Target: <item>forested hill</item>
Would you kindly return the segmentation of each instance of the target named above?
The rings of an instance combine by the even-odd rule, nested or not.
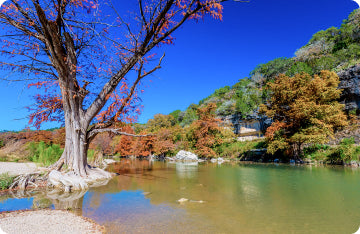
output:
[[[257,66],[254,70],[250,72],[249,77],[241,79],[235,84],[231,86],[227,86],[217,89],[214,93],[200,101],[198,104],[192,104],[184,111],[177,110],[171,113],[181,126],[187,126],[197,119],[196,109],[210,103],[216,103],[217,106],[216,111],[217,116],[224,117],[236,114],[244,118],[251,116],[256,116],[259,105],[267,99],[268,95],[266,87],[268,82],[270,82],[278,75],[282,73],[288,76],[292,76],[298,73],[305,72],[311,75],[318,74],[323,70],[330,70],[339,73],[355,65],[360,63],[360,10],[358,9],[350,14],[348,18],[344,20],[340,28],[332,27],[315,33],[306,45],[297,50],[294,57],[290,58],[278,58]]]

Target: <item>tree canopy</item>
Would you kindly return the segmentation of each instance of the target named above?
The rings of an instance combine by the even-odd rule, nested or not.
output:
[[[132,117],[140,112],[138,101],[139,86],[144,78],[161,67],[163,56],[156,56],[156,48],[174,41],[173,32],[189,20],[198,20],[207,16],[222,20],[222,0],[138,0],[135,8],[125,11],[121,7],[127,4],[114,4],[110,1],[66,0],[47,1],[43,0],[8,0],[0,8],[0,23],[4,29],[1,36],[3,45],[1,49],[0,67],[8,72],[4,80],[22,80],[28,82],[29,87],[43,88],[44,92],[39,92],[35,97],[36,105],[31,107],[30,123],[38,127],[45,121],[64,121],[66,136],[64,153],[57,166],[61,167],[64,163],[77,174],[84,176],[91,170],[87,167],[87,152],[90,142],[97,134],[108,131],[118,134],[129,134],[114,128],[116,122],[131,121]]]
[[[347,118],[343,111],[343,105],[337,102],[342,90],[337,89],[339,83],[339,79],[335,72],[323,71],[318,75],[310,76],[309,74],[303,73],[290,77],[283,74],[278,76],[273,83],[268,84],[271,92],[271,97],[266,105],[261,106],[262,111],[274,121],[270,127],[266,130],[266,136],[268,143],[268,152],[273,153],[279,150],[293,150],[294,155],[297,157],[301,150],[301,145],[306,144],[325,143],[329,140],[328,137],[332,137],[335,130],[347,125]]]

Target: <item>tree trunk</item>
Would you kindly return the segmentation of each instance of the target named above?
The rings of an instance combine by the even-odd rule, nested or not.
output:
[[[64,151],[62,156],[64,160],[64,164],[66,165],[68,169],[73,170],[77,174],[81,176],[86,176],[88,167],[87,162],[87,155],[88,145],[86,137],[86,130],[77,129],[72,122],[66,126],[66,135],[65,146]]]
[[[65,144],[64,151],[59,161],[60,164],[64,164],[68,169],[74,171],[76,175],[83,176],[87,176],[88,174],[87,154],[88,146],[87,130],[89,126],[89,121],[85,121],[84,114],[82,107],[82,98],[76,95],[71,95],[71,93],[76,93],[76,89],[74,83],[67,81],[69,82],[62,82],[64,88],[61,89],[62,93],[63,107],[65,122]]]

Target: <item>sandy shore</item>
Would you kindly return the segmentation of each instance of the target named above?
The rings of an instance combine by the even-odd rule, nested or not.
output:
[[[9,175],[15,176],[17,175],[30,173],[38,171],[38,168],[36,164],[34,163],[25,163],[7,162],[0,162],[0,174],[5,173],[9,173]]]
[[[45,233],[49,234],[62,233],[70,234],[104,233],[105,229],[101,226],[97,224],[89,219],[79,216],[67,211],[55,210],[38,210],[34,211],[17,211],[8,213],[4,212],[0,214],[0,234],[4,233],[11,234],[26,233],[30,234],[31,233],[38,234]]]
[[[104,233],[105,229],[89,219],[79,216],[67,211],[57,210],[37,210],[31,211],[22,211],[6,212],[0,213],[0,234],[6,233],[7,234],[29,233],[39,234],[44,233],[48,234],[67,233],[79,234],[88,233]],[[4,162],[0,162],[0,174],[4,173],[8,173],[13,176],[35,172],[39,170],[35,163],[24,163]]]

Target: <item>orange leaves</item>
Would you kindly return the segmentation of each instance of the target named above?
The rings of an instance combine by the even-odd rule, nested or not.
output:
[[[192,19],[196,19],[195,20],[201,19],[206,15],[210,15],[212,18],[222,20],[223,7],[221,3],[219,3],[215,0],[208,0],[204,1],[201,1],[200,4],[201,7],[199,11],[188,18]]]
[[[130,123],[135,122],[137,117],[141,112],[141,107],[138,102],[139,102],[139,98],[138,98],[136,93],[129,98],[130,90],[126,81],[123,81],[118,89],[113,92],[105,97],[109,104],[106,109],[100,112],[96,117],[98,121],[103,123],[110,120],[117,122],[125,122]]]
[[[52,121],[60,122],[62,119],[62,101],[60,96],[44,95],[39,95],[39,94],[35,96],[35,103],[36,101],[35,107],[28,107],[28,111],[32,112],[29,116],[29,124],[30,124],[34,125],[38,130],[43,122]]]
[[[222,133],[221,129],[219,125],[221,120],[215,118],[215,114],[214,112],[216,108],[216,104],[210,103],[208,106],[198,109],[199,120],[196,121],[191,124],[189,134],[189,140],[193,142],[196,149],[196,153],[203,157],[215,157],[216,155],[215,151],[212,149],[216,146],[222,143]]]
[[[139,12],[124,13],[123,9],[111,9],[106,1],[84,0],[74,0],[52,1],[39,0],[34,4],[27,4],[27,0],[16,0],[6,3],[1,10],[8,18],[3,18],[3,24],[9,36],[7,43],[3,43],[3,54],[16,59],[9,61],[0,61],[0,66],[8,66],[14,71],[28,74],[27,80],[32,79],[38,80],[28,87],[45,88],[45,92],[49,91],[51,82],[43,82],[44,79],[61,80],[61,87],[57,84],[51,87],[59,88],[64,96],[72,97],[82,103],[75,103],[83,109],[90,108],[91,118],[98,113],[96,120],[101,123],[121,121],[133,122],[141,111],[137,89],[140,85],[143,78],[161,67],[161,62],[151,70],[151,66],[155,58],[154,48],[163,44],[172,44],[174,40],[173,33],[185,22],[190,19],[199,19],[207,15],[216,19],[222,19],[222,4],[215,0],[186,0],[164,1],[153,0],[145,1],[139,1],[140,9],[136,7]],[[51,90],[53,94],[40,95],[35,98],[38,103],[31,109],[34,113],[30,117],[30,123],[34,123],[38,127],[41,122],[60,120],[58,115],[63,107],[61,103],[60,92]],[[87,87],[82,85],[90,82],[94,84]],[[79,85],[69,88],[68,83]],[[132,76],[131,72],[137,73],[137,77]],[[99,94],[99,90],[107,90]],[[120,10],[115,13],[111,10]],[[215,128],[214,124],[209,128]]]
[[[123,135],[123,136],[118,137],[119,139],[116,143],[114,150],[114,153],[118,153],[122,156],[128,156],[132,155],[132,151],[134,143],[134,137],[128,136]],[[121,130],[124,132],[132,134],[136,134],[135,133],[132,127],[127,125],[128,126],[124,126]]]
[[[340,97],[341,90],[337,90],[339,79],[335,72],[323,71],[318,75],[314,75],[313,77],[306,73],[298,74],[293,77],[289,77],[285,75],[281,75],[276,78],[274,82],[269,84],[272,95],[267,106],[260,107],[268,116],[272,117],[275,122],[267,129],[266,136],[273,153],[281,147],[292,145],[297,145],[296,152],[300,149],[299,145],[306,143],[310,144],[317,143],[324,143],[334,134],[334,130],[347,125],[346,117],[342,110],[343,106],[336,101]]]
[[[270,141],[274,140],[275,134],[281,130],[284,130],[287,126],[287,124],[283,122],[280,122],[276,120],[277,121],[273,122],[271,126],[267,128],[267,130],[265,134],[265,137],[269,139]]]
[[[176,28],[180,25],[187,20],[196,20],[203,19],[207,15],[215,19],[222,20],[222,16],[223,8],[222,4],[215,0],[201,0],[197,1],[189,0],[178,0],[171,4],[169,1],[164,1],[163,3],[159,3],[155,0],[149,3],[145,6],[143,6],[143,11],[139,17],[143,23],[143,31],[149,31],[149,29],[154,28],[155,35],[154,36],[155,39],[161,39],[160,44],[173,44],[174,40],[171,34],[174,28]],[[159,23],[155,21],[162,15],[164,15]],[[167,8],[169,9],[164,14],[163,9]]]

